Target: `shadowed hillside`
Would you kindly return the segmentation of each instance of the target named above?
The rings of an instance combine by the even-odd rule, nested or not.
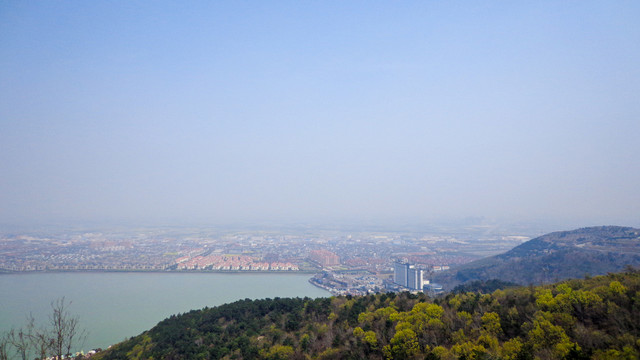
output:
[[[587,275],[599,275],[623,270],[627,265],[640,266],[640,229],[612,226],[583,228],[576,230],[551,233],[531,240],[505,253],[469,263],[442,274],[437,274],[433,281],[441,283],[450,289],[456,285],[470,281],[495,279],[524,285],[531,284],[541,284],[569,278],[581,278]]]

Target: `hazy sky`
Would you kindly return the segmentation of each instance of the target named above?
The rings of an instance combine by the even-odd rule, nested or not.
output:
[[[7,1],[0,2],[0,220],[6,223],[79,222],[86,221],[225,222],[275,220],[428,220],[474,216],[531,221],[550,219],[583,225],[640,225],[640,2],[634,1]]]

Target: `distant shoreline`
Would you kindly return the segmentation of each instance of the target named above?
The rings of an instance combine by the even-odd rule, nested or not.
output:
[[[206,273],[215,274],[264,274],[268,275],[281,274],[293,274],[297,275],[304,274],[308,274],[312,275],[318,273],[317,271],[299,270],[266,271],[262,270],[184,270],[146,270],[124,269],[120,270],[116,269],[111,270],[95,269],[83,269],[81,270],[43,270],[21,271],[14,271],[0,270],[0,276],[5,275],[30,274],[59,273],[143,273],[182,274]]]

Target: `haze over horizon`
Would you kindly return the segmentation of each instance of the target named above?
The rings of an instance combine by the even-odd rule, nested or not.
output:
[[[569,226],[608,225],[640,226],[640,3],[632,1],[526,2],[320,2],[89,2],[3,1],[0,7],[0,224],[23,224],[101,222],[218,223],[273,221],[425,221],[479,217],[509,221],[550,221]]]

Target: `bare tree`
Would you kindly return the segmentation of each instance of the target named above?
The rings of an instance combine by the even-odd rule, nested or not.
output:
[[[73,346],[82,343],[86,337],[86,331],[79,328],[79,317],[69,314],[68,307],[72,304],[63,297],[51,303],[53,312],[50,318],[51,344],[52,355],[59,359],[70,354]]]
[[[22,360],[28,360],[30,357],[31,344],[30,340],[31,336],[30,330],[31,328],[28,324],[26,328],[11,329],[7,335],[7,339],[9,344],[13,347]]]
[[[9,359],[9,355],[8,348],[10,344],[9,343],[7,334],[0,334],[0,360],[7,360]]]
[[[31,330],[30,332],[31,340],[30,338],[31,345],[39,359],[46,359],[47,355],[53,347],[53,340],[51,336],[49,329],[37,327],[35,325],[35,320],[31,314],[29,315],[28,321]]]
[[[34,317],[30,314],[27,318],[27,325],[21,328],[13,328],[8,332],[0,335],[0,360],[9,360],[16,356],[23,360],[31,359],[31,354],[34,350],[40,360],[51,356],[57,360],[70,355],[73,348],[83,343],[86,338],[86,331],[79,328],[79,317],[71,314],[68,309],[71,304],[64,297],[51,302],[52,312],[49,318],[49,323],[42,327],[37,326]]]

